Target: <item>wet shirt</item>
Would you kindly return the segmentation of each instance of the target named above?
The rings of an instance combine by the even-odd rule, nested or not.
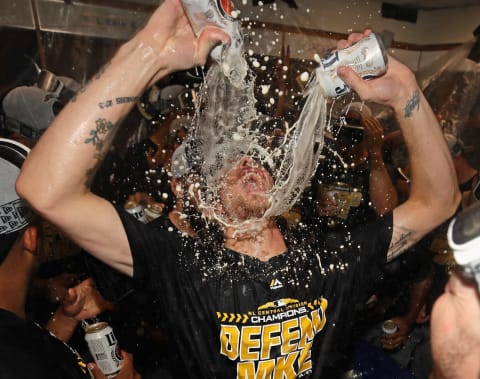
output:
[[[0,309],[0,379],[87,379],[91,377],[82,358],[75,351],[44,329],[33,323],[22,319],[8,311]]]
[[[119,208],[118,209],[127,233],[134,260],[134,278],[150,287],[155,294],[154,306],[159,307],[168,324],[172,343],[182,358],[187,378],[264,378],[273,377],[300,378],[318,378],[325,362],[329,360],[337,342],[336,337],[350,325],[355,309],[355,299],[363,295],[363,290],[376,274],[378,268],[384,263],[391,236],[392,216],[388,216],[377,222],[345,235],[344,242],[336,251],[325,251],[322,241],[306,246],[302,239],[288,239],[288,251],[265,262],[224,248],[212,248],[208,243],[181,237],[175,229],[160,229],[141,223]]]

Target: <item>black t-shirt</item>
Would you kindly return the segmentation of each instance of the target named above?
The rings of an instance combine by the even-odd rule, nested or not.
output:
[[[0,309],[0,379],[87,379],[91,377],[82,358],[71,348],[53,336],[49,332],[33,323],[22,319],[8,311]]]
[[[288,251],[265,262],[224,248],[210,248],[208,243],[183,237],[173,228],[165,230],[141,223],[120,208],[117,208],[127,233],[134,261],[134,277],[150,287],[155,296],[153,307],[159,307],[161,314],[167,319],[173,347],[183,359],[182,365],[190,378],[258,378],[262,377],[319,378],[324,365],[341,345],[341,334],[347,335],[356,309],[356,300],[364,298],[364,293],[384,262],[391,237],[392,215],[388,215],[372,224],[364,225],[359,229],[345,233],[342,244],[334,251],[327,251],[321,241],[308,246],[302,240],[288,239]]]

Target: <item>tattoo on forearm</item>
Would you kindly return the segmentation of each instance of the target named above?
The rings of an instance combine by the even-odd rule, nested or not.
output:
[[[412,97],[407,103],[404,109],[404,116],[407,118],[411,117],[415,109],[419,110],[420,98],[420,94],[419,90],[416,90],[413,95]]]
[[[103,118],[101,118],[96,121],[96,128],[90,131],[90,138],[86,138],[84,142],[87,144],[92,144],[96,149],[96,153],[101,155],[106,137],[108,132],[113,128],[112,122],[107,120]]]
[[[90,137],[85,139],[84,142],[86,144],[92,144],[95,148],[95,158],[97,161],[95,165],[91,168],[87,170],[86,175],[86,181],[85,185],[88,187],[90,186],[94,177],[96,170],[100,163],[104,158],[104,146],[108,133],[113,127],[113,123],[103,118],[101,118],[96,120],[96,128],[90,131]]]
[[[390,261],[397,257],[399,255],[409,246],[413,243],[413,236],[414,234],[412,230],[411,230],[396,226],[394,231],[387,255],[387,260]]]
[[[123,104],[137,102],[140,98],[140,96],[132,96],[130,97],[118,97],[115,99],[115,103],[118,104]],[[103,102],[99,102],[98,105],[100,109],[108,108],[113,106],[113,101],[111,100],[107,100]]]

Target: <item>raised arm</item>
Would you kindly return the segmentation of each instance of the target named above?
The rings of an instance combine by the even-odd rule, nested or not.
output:
[[[369,178],[369,195],[372,207],[378,215],[382,215],[394,209],[398,202],[398,197],[397,192],[383,159],[383,130],[380,121],[372,117],[363,117],[364,135],[368,152],[370,169]]]
[[[88,183],[95,168],[101,161],[115,133],[116,126],[131,109],[138,98],[148,86],[169,73],[205,63],[210,49],[217,43],[229,41],[226,34],[215,28],[206,28],[196,39],[184,13],[179,0],[165,0],[141,31],[121,47],[111,60],[62,111],[46,131],[25,162],[17,182],[17,190],[20,196],[27,200],[36,211],[63,231],[80,246],[108,264],[128,275],[132,274],[132,258],[124,229],[112,205],[105,200],[96,196],[89,191]]]
[[[404,65],[393,58],[389,57],[388,71],[382,77],[368,81],[361,80],[349,67],[339,67],[338,72],[339,76],[356,91],[363,100],[381,103],[392,107],[400,125],[409,153],[409,159],[412,171],[410,196],[407,201],[394,209],[393,220],[393,233],[388,255],[389,260],[393,259],[431,230],[454,214],[460,199],[453,165],[449,151],[437,120],[415,79],[414,74]],[[337,47],[341,48],[361,38],[362,34],[354,34],[349,37],[349,41],[341,41]]]

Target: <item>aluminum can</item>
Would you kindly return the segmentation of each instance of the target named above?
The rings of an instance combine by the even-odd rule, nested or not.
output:
[[[393,334],[397,332],[398,331],[398,327],[394,321],[389,319],[387,320],[385,320],[382,325],[382,331],[386,334]]]
[[[336,226],[338,224],[336,219],[347,220],[351,207],[355,208],[359,206],[361,202],[362,198],[362,192],[355,188],[351,187],[347,184],[342,182],[334,182],[336,183],[321,184],[319,189],[321,194],[325,196],[331,197],[335,199],[337,203],[337,208],[335,218],[329,219],[328,225],[332,226]]]
[[[461,212],[450,222],[447,233],[448,243],[453,252],[456,264],[455,271],[466,279],[475,282],[480,292],[480,225],[479,221],[480,217],[480,202],[478,201]]]
[[[240,27],[240,23],[232,16],[234,9],[232,2],[229,0],[181,0],[183,6],[194,31],[197,36],[206,26],[214,26],[220,28],[230,35],[231,43],[229,49],[240,51],[243,46],[243,38]],[[211,57],[217,61],[221,60],[223,47],[220,45],[214,48],[211,52]]]
[[[363,80],[373,79],[382,75],[386,72],[387,68],[388,60],[385,48],[380,38],[372,32],[370,35],[360,40],[354,44],[344,49],[334,51],[323,57],[320,61],[320,65],[315,71],[316,80],[323,89],[325,96],[330,97],[337,97],[350,92],[350,88],[337,76],[337,68],[340,66],[350,66]]]
[[[156,204],[151,204],[153,205],[149,206],[144,210],[146,219],[147,219],[147,222],[150,222],[159,217],[160,217],[163,211],[163,209],[160,205]]]
[[[129,201],[125,204],[124,208],[127,212],[135,217],[135,218],[144,223],[148,222],[146,217],[145,214],[145,210],[143,206],[139,204],[138,204],[134,201]]]
[[[111,378],[119,373],[123,360],[120,354],[117,340],[111,327],[105,322],[97,322],[93,324],[84,324],[85,340],[86,341],[91,354],[95,362],[107,378]]]

